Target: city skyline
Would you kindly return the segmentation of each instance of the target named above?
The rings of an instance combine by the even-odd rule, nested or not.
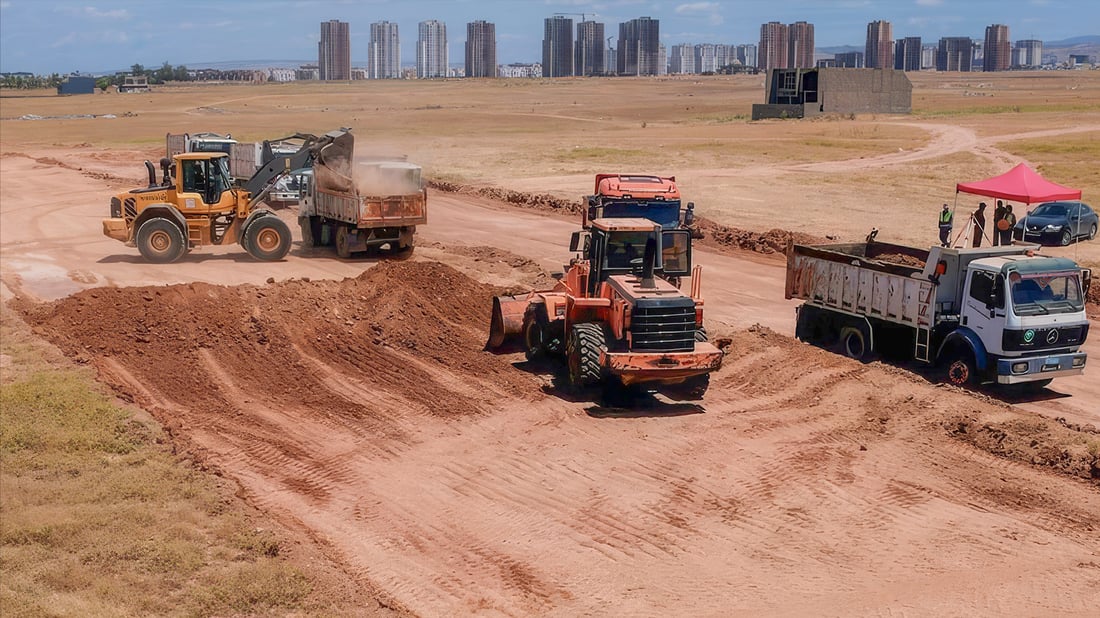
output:
[[[196,0],[183,4],[160,1],[108,0],[86,3],[64,1],[0,0],[0,72],[25,71],[43,74],[120,70],[136,63],[157,67],[164,62],[194,66],[221,62],[270,59],[305,60],[316,56],[320,34],[315,24],[333,19],[349,23],[352,65],[367,66],[371,24],[388,20],[406,32],[416,32],[420,21],[437,20],[459,34],[448,38],[448,56],[453,60],[464,56],[466,24],[481,20],[495,24],[497,60],[500,64],[541,62],[545,20],[561,13],[579,23],[584,18],[604,24],[607,35],[618,33],[620,24],[647,17],[660,22],[660,43],[668,50],[674,45],[719,43],[733,45],[759,42],[760,25],[773,21],[788,24],[805,21],[815,26],[815,47],[863,46],[868,22],[880,20],[892,22],[894,38],[917,36],[931,43],[943,37],[966,37],[981,41],[990,24],[1006,24],[1015,40],[1033,39],[1049,41],[1096,34],[1081,31],[1100,23],[1100,8],[1089,2],[1070,0],[979,0],[965,3],[940,0],[867,0],[857,3],[840,3],[823,0],[794,0],[775,6],[744,2],[661,2],[550,0],[525,2],[501,0],[411,0],[401,3],[366,0],[343,2],[272,0],[268,2]],[[416,65],[416,37],[406,36],[400,41],[400,65]],[[165,28],[176,28],[184,36],[165,36]]]

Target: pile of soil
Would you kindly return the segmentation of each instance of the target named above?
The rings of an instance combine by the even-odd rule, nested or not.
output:
[[[153,408],[232,409],[240,396],[221,388],[227,381],[246,386],[250,394],[288,406],[327,410],[332,414],[358,418],[372,414],[372,401],[357,402],[334,397],[325,381],[350,376],[381,393],[393,393],[436,415],[478,414],[490,399],[472,394],[484,383],[488,392],[523,397],[538,390],[531,375],[515,371],[505,359],[481,352],[487,332],[492,297],[498,291],[437,262],[384,262],[354,278],[337,281],[292,280],[271,285],[226,287],[201,283],[155,287],[91,289],[49,304],[20,306],[35,332],[57,345],[69,356],[98,364],[104,377],[124,398],[151,403]],[[327,375],[325,367],[335,368],[339,375]]]
[[[426,182],[430,188],[444,192],[474,195],[519,206],[536,210],[554,212],[565,214],[581,214],[583,210],[582,202],[556,197],[549,194],[537,194],[521,192],[494,187],[477,187],[442,181],[430,180]]]
[[[1054,420],[1042,417],[1030,418],[1017,418],[1001,422],[982,421],[972,416],[963,416],[944,424],[952,436],[996,455],[1039,466],[1050,467],[1062,473],[1096,482],[1100,481],[1100,431],[1093,427],[1067,423],[1062,419]]]
[[[915,257],[903,254],[896,253],[878,255],[874,257],[875,260],[888,263],[914,267],[923,269],[925,265],[925,261]]]
[[[824,238],[802,233],[779,229],[773,229],[766,232],[755,232],[727,226],[702,217],[697,217],[695,227],[702,235],[700,245],[722,249],[731,249],[746,250],[764,254],[784,253],[789,243],[802,244],[821,244],[829,242]]]

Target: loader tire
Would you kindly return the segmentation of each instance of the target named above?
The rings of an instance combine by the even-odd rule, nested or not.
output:
[[[523,333],[525,356],[528,361],[536,360],[546,355],[546,350],[547,321],[545,317],[545,303],[532,303],[525,312],[523,323]]]
[[[572,326],[567,345],[567,352],[570,382],[576,387],[586,387],[594,385],[601,381],[603,374],[600,364],[600,354],[602,349],[606,347],[605,335],[601,325],[594,323],[579,323]]]
[[[694,338],[696,342],[708,342],[708,336],[706,331],[705,326],[700,326],[696,329]]]
[[[170,220],[160,217],[156,217],[146,221],[139,227],[136,237],[136,243],[142,256],[151,263],[172,263],[186,252],[185,240],[179,227]]]
[[[285,222],[276,216],[271,215],[258,218],[253,221],[245,231],[243,244],[247,252],[254,258],[264,261],[275,261],[283,259],[289,251],[291,243],[291,231]]]
[[[299,223],[301,231],[303,247],[309,248],[316,247],[321,245],[323,232],[321,218],[316,216],[308,216],[306,217],[299,217]]]

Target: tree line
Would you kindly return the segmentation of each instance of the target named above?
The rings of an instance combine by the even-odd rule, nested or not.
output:
[[[96,87],[103,90],[112,85],[117,86],[123,84],[126,76],[145,76],[151,84],[160,84],[170,81],[189,81],[193,79],[185,65],[174,66],[166,62],[160,68],[147,68],[140,64],[132,65],[129,72],[117,73],[110,76],[103,76],[96,79]],[[67,77],[56,73],[48,75],[6,74],[0,80],[0,88],[17,89],[30,89],[55,88]]]

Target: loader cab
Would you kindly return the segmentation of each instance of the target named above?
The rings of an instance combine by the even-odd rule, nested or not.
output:
[[[680,277],[689,275],[691,270],[691,241],[690,232],[686,230],[664,230],[660,224],[647,219],[635,218],[594,219],[589,230],[574,232],[570,249],[585,256],[590,266],[587,291],[590,296],[596,295],[602,282],[614,275],[625,275],[642,272],[646,267],[645,261],[647,244],[653,244],[653,273],[665,277]]]
[[[233,204],[233,198],[229,190],[232,184],[228,166],[228,155],[221,153],[189,153],[176,156],[178,171],[176,175],[177,189],[180,196],[180,207],[185,211],[192,209],[209,209],[218,210],[224,206]]]

